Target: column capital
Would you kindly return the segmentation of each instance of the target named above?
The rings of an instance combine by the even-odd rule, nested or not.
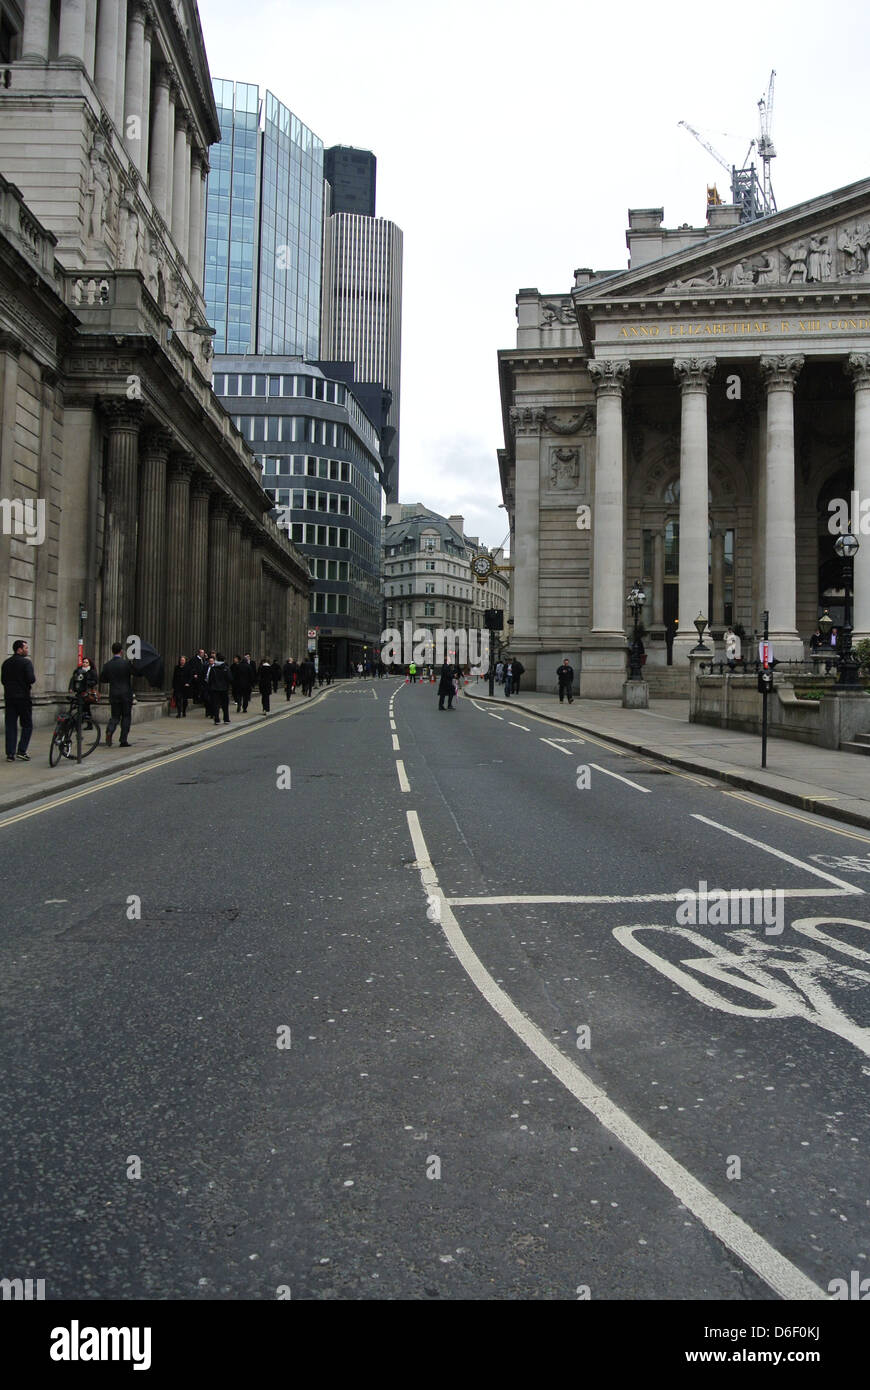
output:
[[[128,23],[139,23],[144,24],[150,20],[153,14],[151,7],[146,0],[128,0]]]
[[[675,359],[673,363],[674,373],[680,385],[683,394],[707,394],[710,382],[716,370],[717,361],[715,357],[708,357],[691,357]]]
[[[195,472],[195,462],[194,455],[185,451],[175,449],[170,453],[168,463],[170,481],[190,482]]]
[[[144,409],[141,403],[122,397],[100,399],[99,406],[100,412],[113,431],[126,431],[138,434],[142,427],[144,418]]]
[[[229,502],[228,521],[229,527],[237,528],[241,531],[245,516],[244,510],[234,502]]]
[[[199,469],[195,469],[192,479],[191,486],[191,495],[195,498],[208,498],[213,490],[215,485],[210,475]]]
[[[870,387],[870,354],[860,353],[850,353],[844,366],[844,373],[852,379],[853,387],[856,391]]]
[[[23,344],[22,340],[12,333],[7,331],[0,331],[0,351],[12,356],[18,358],[23,348]]]
[[[585,364],[592,380],[597,398],[604,396],[622,396],[624,389],[628,382],[630,371],[630,364],[628,360],[594,359]]]
[[[541,408],[525,406],[512,406],[509,411],[510,422],[515,436],[530,435],[539,432],[544,422],[545,411]]]
[[[168,456],[174,442],[174,438],[171,432],[158,428],[151,428],[144,434],[141,446],[143,454]]]
[[[217,489],[212,497],[211,510],[211,514],[218,519],[228,517],[231,510],[232,504],[229,496],[220,489]]]
[[[803,355],[778,354],[769,356],[761,356],[759,364],[760,371],[769,392],[775,390],[794,391],[796,380],[804,365],[805,359]]]
[[[154,65],[154,81],[155,87],[164,87],[169,90],[172,78],[170,70],[168,66],[162,63],[158,63]]]

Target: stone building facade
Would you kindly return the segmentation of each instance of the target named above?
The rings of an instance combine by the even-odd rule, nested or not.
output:
[[[11,37],[12,61],[0,76],[0,366],[0,500],[44,503],[45,537],[38,545],[10,524],[0,539],[0,622],[5,643],[22,636],[30,640],[41,693],[65,687],[76,656],[80,604],[85,608],[84,647],[99,661],[113,642],[136,633],[172,661],[201,644],[270,655],[304,643],[310,583],[307,564],[271,520],[259,464],[211,390],[211,350],[202,294],[204,185],[208,146],[220,136],[196,5],[178,0],[25,0],[20,30]]]
[[[540,686],[564,655],[579,665],[581,695],[617,696],[626,674],[627,592],[638,578],[648,594],[644,617],[648,666],[674,664],[676,681],[684,680],[700,614],[718,637],[729,623],[753,633],[767,609],[777,657],[800,656],[823,608],[839,623],[844,617],[844,585],[831,527],[834,499],[870,499],[870,181],[865,180],[748,225],[739,225],[739,208],[711,207],[706,227],[664,229],[662,209],[630,210],[628,271],[576,271],[573,287],[559,294],[519,291],[517,347],[498,354],[506,447],[498,453],[502,487],[512,526],[514,647]],[[854,566],[854,640],[870,634],[870,535],[862,535],[857,512],[851,525],[861,544]]]

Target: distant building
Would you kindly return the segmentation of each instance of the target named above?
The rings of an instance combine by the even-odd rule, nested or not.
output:
[[[391,393],[391,403],[382,440],[388,502],[398,498],[401,367],[402,287],[403,234],[396,225],[383,219],[337,211],[327,219],[324,236],[321,357],[353,362],[357,381],[378,383]]]
[[[476,634],[477,650],[485,650],[484,610],[501,609],[505,615],[504,639],[508,634],[507,618],[509,586],[506,577],[494,572],[482,586],[472,575],[471,559],[484,548],[477,537],[464,535],[464,517],[456,515],[447,518],[418,503],[388,505],[384,518],[383,553],[385,627],[403,631],[404,622],[411,621],[415,633],[426,629],[434,635],[439,630],[461,630]],[[501,549],[490,552],[496,564],[504,563]]]
[[[206,207],[205,297],[210,321],[216,328],[215,353],[271,353],[318,357],[319,352],[323,223],[323,143],[268,90],[261,101],[257,85],[215,79],[213,86],[222,142],[212,148]]]
[[[298,358],[240,355],[220,358],[213,387],[263,467],[263,481],[281,512],[280,522],[308,561],[313,582],[308,627],[319,631],[315,640],[320,661],[341,676],[373,652],[379,641],[381,616],[381,509],[383,480],[378,433],[346,382],[328,375],[328,362],[319,367]],[[290,654],[301,657],[305,643]]]
[[[346,146],[334,146],[324,150],[324,175],[331,188],[331,213],[345,212],[374,217],[376,204],[376,175],[377,163],[375,155],[369,151]]]

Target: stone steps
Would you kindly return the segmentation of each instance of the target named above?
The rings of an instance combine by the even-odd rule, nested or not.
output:
[[[686,699],[689,695],[689,667],[654,667],[646,666],[643,671],[644,677],[648,684],[650,696],[656,698],[677,698]]]
[[[844,743],[840,745],[841,751],[856,753],[870,756],[870,733],[856,734],[853,741]]]

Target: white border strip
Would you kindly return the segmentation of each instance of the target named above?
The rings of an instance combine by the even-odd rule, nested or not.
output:
[[[850,895],[863,895],[863,889],[823,871],[816,866],[801,860],[787,853],[697,813],[691,813],[693,818],[736,838],[822,879],[835,885]]]

